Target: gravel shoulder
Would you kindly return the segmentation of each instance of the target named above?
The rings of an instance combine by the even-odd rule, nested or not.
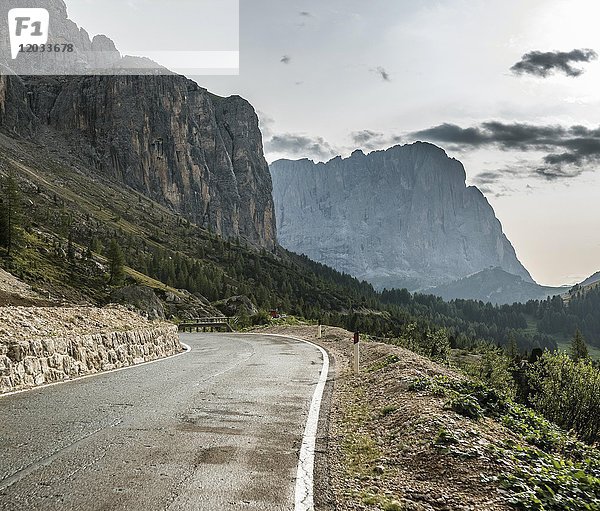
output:
[[[316,496],[317,510],[456,511],[484,510],[497,511],[514,509],[506,503],[506,496],[493,479],[503,469],[490,453],[493,446],[512,438],[511,432],[496,422],[485,418],[475,421],[444,408],[445,398],[411,390],[409,386],[415,379],[440,375],[460,379],[458,373],[402,348],[370,341],[361,343],[361,372],[357,376],[351,371],[352,333],[339,328],[323,327],[323,338],[316,339],[316,326],[273,326],[256,331],[294,336],[319,344],[327,350],[335,364],[335,371],[328,419],[321,434],[321,445],[327,452],[326,460],[317,458],[317,492],[325,492],[323,497]]]

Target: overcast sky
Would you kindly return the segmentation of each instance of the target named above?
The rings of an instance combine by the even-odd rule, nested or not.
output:
[[[283,157],[326,160],[338,154],[346,155],[356,148],[371,150],[422,139],[435,142],[465,164],[469,183],[478,185],[492,204],[520,258],[538,282],[553,285],[575,283],[600,269],[600,63],[595,52],[600,52],[600,1],[594,0],[361,0],[242,0],[240,26],[241,76],[200,77],[200,84],[221,95],[238,94],[248,99],[260,114],[268,161]],[[84,12],[92,13],[90,0],[67,0],[67,4],[87,4]],[[169,1],[169,9],[191,0]]]

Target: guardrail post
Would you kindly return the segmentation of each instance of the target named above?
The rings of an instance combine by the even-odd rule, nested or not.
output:
[[[354,333],[354,350],[353,363],[354,373],[357,374],[360,372],[360,335],[358,331]]]

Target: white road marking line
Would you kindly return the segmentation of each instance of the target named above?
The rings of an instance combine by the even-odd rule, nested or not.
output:
[[[310,406],[299,456],[299,461],[297,471],[295,490],[295,504],[294,511],[314,511],[314,462],[316,438],[322,398],[329,371],[329,358],[327,352],[321,347],[307,340],[291,336],[276,334],[270,334],[252,333],[256,335],[272,336],[296,340],[312,345],[321,352],[323,359],[323,364],[317,385]]]
[[[52,387],[57,385],[70,383],[107,374],[148,365],[154,363],[172,359],[190,352],[192,348],[185,343],[179,342],[184,347],[185,351],[177,354],[137,364],[130,365],[119,368],[108,370],[64,380],[59,381],[46,384],[43,384],[28,388],[4,393],[0,393],[0,399],[9,396],[31,391]]]

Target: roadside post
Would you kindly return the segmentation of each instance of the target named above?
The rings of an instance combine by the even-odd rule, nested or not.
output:
[[[322,338],[322,326],[320,320],[318,324],[317,334],[317,338],[320,339]]]
[[[354,333],[354,352],[353,363],[354,373],[357,374],[360,372],[360,335],[358,331]]]

